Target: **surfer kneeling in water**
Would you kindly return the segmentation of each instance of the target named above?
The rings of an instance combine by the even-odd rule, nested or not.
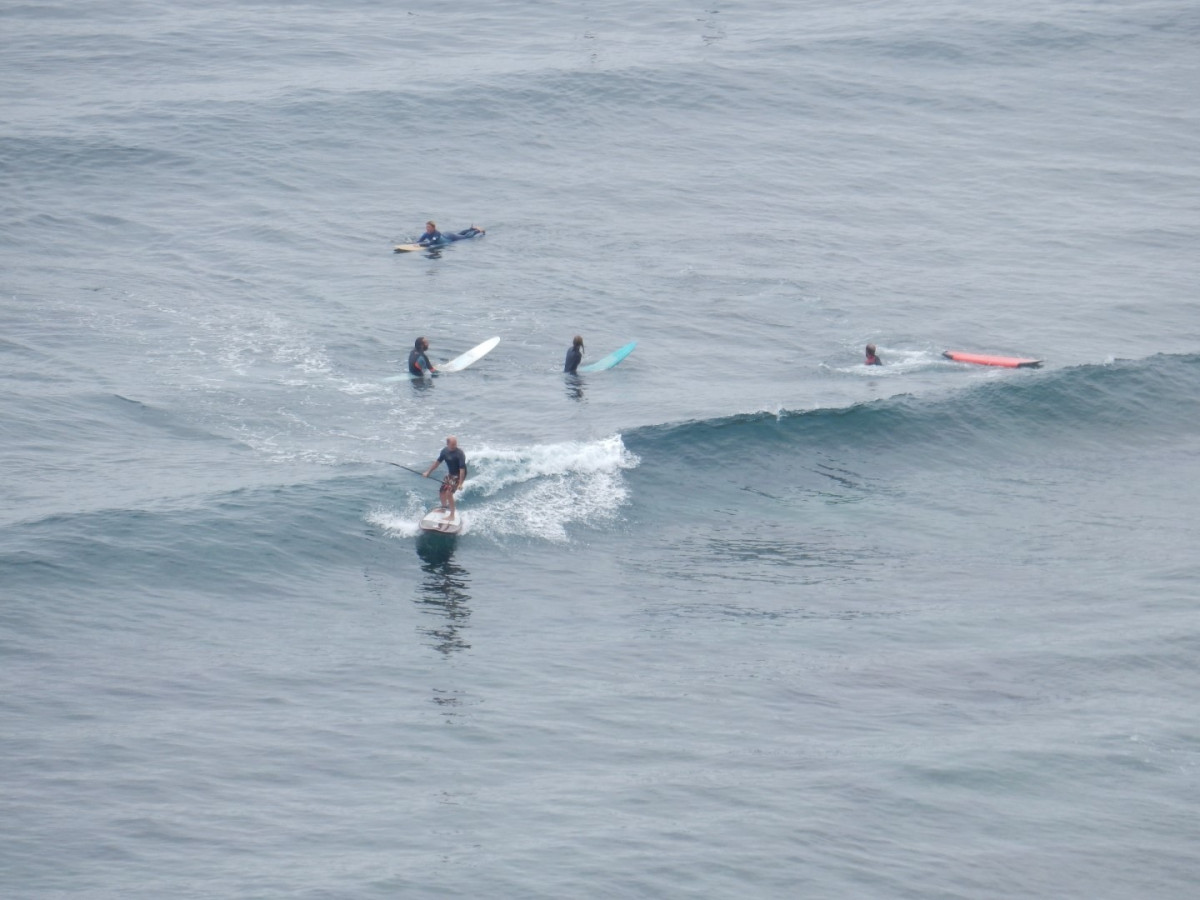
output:
[[[441,451],[438,457],[425,473],[423,477],[428,477],[442,462],[446,462],[447,472],[440,488],[439,496],[442,507],[450,510],[446,518],[453,518],[456,510],[454,493],[461,489],[467,475],[467,463],[464,451],[458,448],[456,436],[447,436],[446,445]]]
[[[876,354],[876,348],[874,344],[866,344],[866,354],[865,365],[882,365],[882,361]]]
[[[427,353],[430,346],[428,340],[423,336],[417,338],[414,343],[414,348],[410,353],[408,364],[409,373],[418,378],[423,377],[425,370],[434,375],[437,371],[428,358]]]
[[[582,336],[578,335],[574,337],[572,346],[567,352],[564,367],[564,373],[575,374],[582,360],[584,352],[584,345]]]

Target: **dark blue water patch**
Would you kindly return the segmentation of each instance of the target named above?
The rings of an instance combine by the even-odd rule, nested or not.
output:
[[[838,58],[857,58],[863,66],[870,66],[873,60],[887,59],[915,66],[942,67],[964,73],[975,67],[1047,67],[1069,57],[1109,54],[1127,49],[1129,43],[1160,29],[1178,29],[1182,35],[1189,31],[1188,13],[1150,8],[1137,11],[1131,10],[1101,17],[1088,12],[1058,15],[1055,21],[1010,16],[992,17],[984,11],[967,17],[957,14],[938,17],[936,11],[910,27],[874,28],[829,37],[819,32],[804,36],[804,45],[809,52],[824,53],[835,50]]]
[[[156,148],[96,138],[88,140],[55,136],[33,138],[8,137],[0,140],[0,185],[18,177],[24,183],[33,180],[59,183],[67,181],[77,186],[88,183],[113,172],[129,177],[133,173],[143,176],[151,171],[177,168],[190,162],[186,156]]]
[[[757,515],[764,520],[773,514],[761,508],[742,519],[719,515],[698,531],[675,540],[656,568],[656,578],[682,586],[689,586],[696,592],[719,596],[722,592],[751,593],[763,599],[770,594],[770,586],[778,586],[793,591],[804,587],[832,583],[847,584],[873,581],[887,573],[891,562],[885,553],[875,547],[849,544],[844,537],[818,533],[811,527],[802,534],[777,525],[751,524],[746,519]]]
[[[13,597],[68,597],[81,591],[116,602],[125,595],[146,598],[192,592],[243,598],[247,603],[310,593],[314,584],[360,559],[363,545],[362,498],[374,489],[365,482],[341,479],[336,483],[289,485],[235,491],[189,501],[186,508],[150,509],[111,509],[53,516],[9,525],[0,532],[0,580]]]
[[[399,84],[394,90],[300,90],[259,108],[247,131],[251,137],[268,124],[291,131],[300,122],[305,130],[288,149],[289,165],[313,151],[343,145],[358,156],[366,149],[395,156],[397,134],[403,134],[403,152],[410,158],[468,168],[489,164],[511,141],[519,142],[518,164],[532,152],[536,163],[562,168],[564,153],[590,156],[602,145],[623,158],[635,150],[684,166],[691,154],[677,152],[685,134],[693,153],[711,146],[745,146],[748,136],[740,129],[760,126],[765,133],[775,133],[779,107],[804,111],[812,101],[809,83],[779,78],[776,71],[740,67],[714,67],[691,59],[662,69],[636,65],[621,68],[551,69],[531,79],[526,71],[474,80],[457,80],[430,85]],[[714,108],[729,110],[730,126],[697,134],[696,116]],[[652,123],[631,146],[613,144],[614,136]],[[477,146],[463,143],[464,121],[481,141]],[[478,159],[466,164],[462,151]]]
[[[0,19],[58,20],[71,21],[78,19],[78,10],[67,6],[53,3],[41,2],[30,4],[6,4],[0,7]]]
[[[1170,37],[1176,40],[1187,41],[1200,34],[1200,7],[1189,3],[1149,5],[1135,5],[1122,9],[1120,21]]]
[[[193,424],[171,410],[117,394],[96,397],[92,405],[105,411],[107,420],[118,428],[133,425],[153,429],[156,433],[180,439],[208,441],[224,441],[225,439]]]
[[[644,459],[642,471],[659,459],[701,470],[755,466],[766,472],[781,455],[803,452],[832,455],[859,461],[907,455],[912,463],[928,464],[938,460],[974,465],[1005,458],[1034,457],[1054,445],[1084,449],[1114,445],[1135,446],[1177,434],[1200,434],[1200,355],[1163,355],[1147,359],[1046,371],[1015,371],[1001,379],[938,398],[900,396],[841,408],[749,414],[638,429],[623,436],[627,447]]]
[[[380,131],[378,123],[392,123],[383,129],[390,135],[394,126],[410,122],[415,130],[411,137],[413,146],[446,131],[461,133],[462,116],[478,124],[504,121],[529,126],[553,124],[559,141],[579,129],[594,128],[616,116],[653,108],[659,116],[668,111],[695,111],[733,102],[766,107],[742,74],[693,66],[664,71],[635,68],[619,70],[579,71],[567,70],[544,73],[532,81],[523,74],[481,82],[455,82],[430,88],[398,87],[394,90],[333,91],[308,89],[291,94],[282,101],[273,113],[309,124],[309,134],[296,143],[301,147],[351,137],[351,130],[326,131],[320,123],[337,121],[357,126],[377,123],[360,135],[367,138]],[[540,135],[532,132],[525,139],[536,141]]]
[[[4,369],[0,371],[0,378],[7,380],[14,380],[38,382],[45,382],[51,380],[43,369],[49,357],[40,350],[24,342],[10,340],[0,337],[0,359],[4,364]]]
[[[166,439],[187,444],[226,444],[239,448],[240,443],[209,431],[167,409],[127,398],[121,395],[86,392],[61,395],[40,394],[20,404],[11,404],[7,411],[9,424],[20,427],[6,449],[18,455],[39,451],[59,452],[82,451],[86,446],[90,453],[121,457],[123,448],[153,446]]]

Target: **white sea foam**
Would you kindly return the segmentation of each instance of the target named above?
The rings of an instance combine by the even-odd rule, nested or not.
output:
[[[568,525],[612,521],[629,496],[622,470],[635,467],[640,460],[626,449],[619,435],[593,442],[571,442],[512,449],[483,448],[470,455],[470,474],[459,499],[464,525],[463,534],[474,532],[495,536],[526,536],[557,542],[568,541]],[[417,523],[428,505],[418,494],[409,493],[404,509],[375,509],[367,517],[367,521],[399,536],[412,537],[418,533]]]
[[[419,521],[427,510],[422,497],[415,492],[408,492],[404,506],[400,508],[390,507],[377,507],[368,512],[365,518],[368,523],[381,529],[387,533],[406,538],[411,538],[420,534]]]

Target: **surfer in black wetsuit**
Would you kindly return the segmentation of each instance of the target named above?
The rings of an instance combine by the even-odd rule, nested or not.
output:
[[[442,233],[437,230],[436,224],[432,221],[428,221],[425,226],[425,233],[420,237],[416,243],[427,246],[441,244],[444,239]]]
[[[425,232],[416,243],[423,246],[435,246],[447,243],[475,237],[486,233],[484,229],[478,228],[473,225],[456,233],[444,234],[438,230],[435,222],[429,220],[425,226]]]
[[[874,344],[867,344],[865,349],[866,353],[865,365],[882,365],[882,361],[876,354],[876,348]]]
[[[572,346],[567,352],[564,367],[564,373],[575,374],[582,360],[584,352],[584,347],[583,338],[578,335],[574,337]]]
[[[447,474],[443,480],[439,493],[441,505],[449,510],[448,518],[453,518],[456,509],[454,493],[461,489],[467,475],[467,463],[464,451],[458,448],[456,436],[448,436],[444,447],[437,458],[424,474],[427,478],[444,461],[447,467]]]
[[[438,372],[429,360],[427,354],[430,345],[426,337],[419,337],[415,340],[414,348],[410,353],[408,364],[409,373],[415,377],[422,378],[425,370],[432,374]]]

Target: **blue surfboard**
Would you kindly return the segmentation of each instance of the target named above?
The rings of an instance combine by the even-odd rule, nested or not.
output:
[[[579,367],[577,371],[591,373],[611,369],[619,363],[633,351],[637,344],[636,339],[595,362]]]

